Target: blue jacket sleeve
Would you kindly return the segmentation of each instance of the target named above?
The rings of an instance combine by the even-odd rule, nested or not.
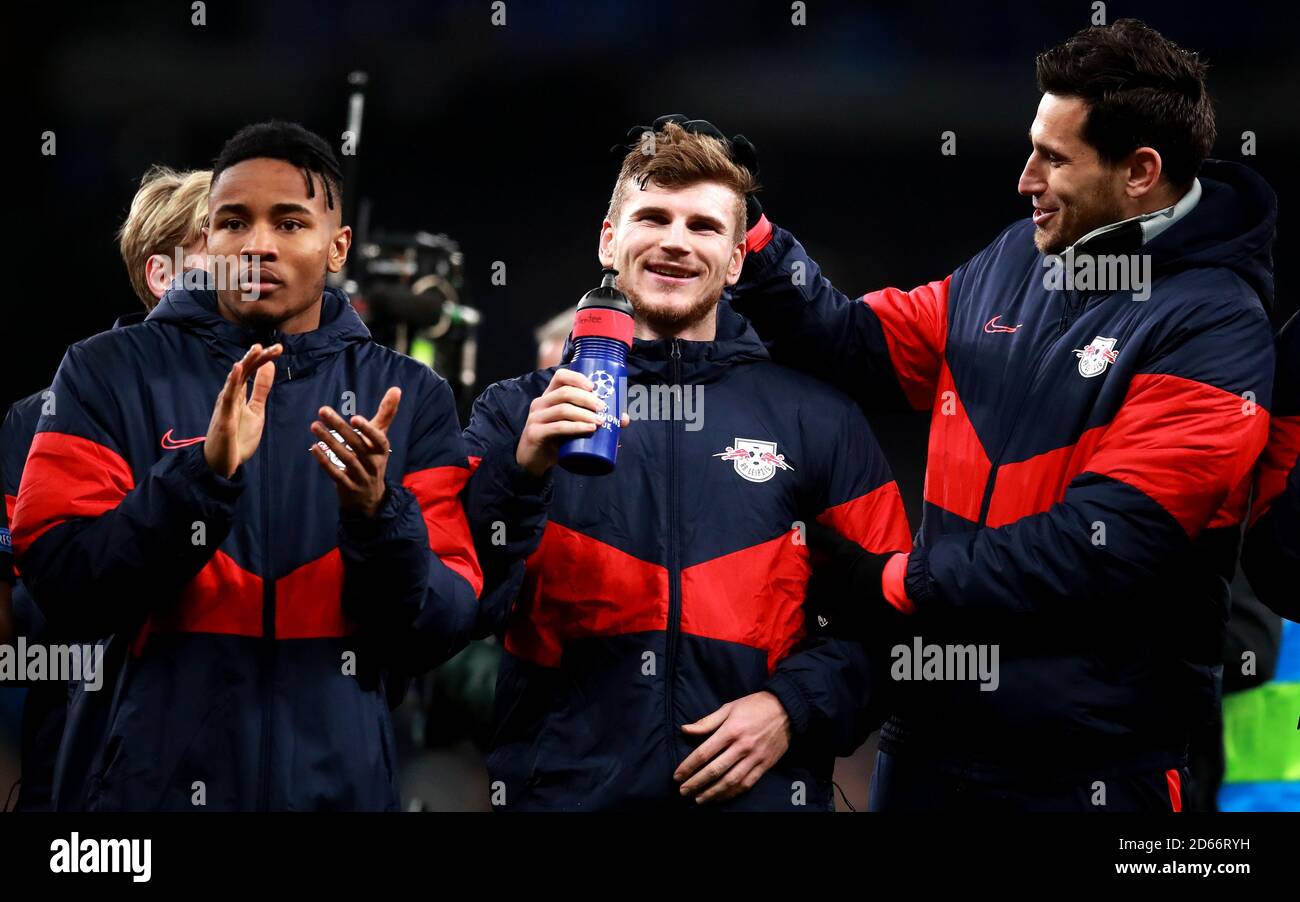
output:
[[[809,373],[848,393],[869,413],[931,408],[942,362],[949,280],[930,283],[907,292],[888,288],[855,300],[834,287],[804,248],[789,232],[773,225],[770,241],[761,249],[747,255],[741,277],[732,290],[732,308],[750,320],[776,361]]]
[[[879,666],[881,658],[862,643],[830,634],[817,617],[816,580],[812,581],[805,604],[806,638],[777,664],[765,688],[778,697],[789,716],[793,734],[830,748],[838,757],[850,755],[882,720],[884,693],[888,686]],[[823,458],[816,462],[819,496],[814,501],[815,518],[873,554],[908,551],[912,543],[899,490],[866,420],[857,406],[844,399],[840,424],[833,440],[817,442]]]
[[[534,396],[520,379],[491,385],[476,401],[464,436],[472,462],[478,465],[465,490],[465,504],[474,543],[484,568],[484,589],[477,632],[481,635],[502,633],[523,580],[526,559],[537,548],[546,525],[552,490],[552,478],[549,472],[538,478],[518,465],[515,451]]]
[[[10,407],[0,425],[0,481],[3,485],[4,503],[0,508],[0,582],[13,583],[17,577],[13,565],[12,537],[9,524],[9,515],[15,504],[23,466],[31,444],[34,425],[24,428],[18,402]],[[0,618],[5,615],[0,610]],[[8,635],[1,631],[0,635]]]
[[[54,628],[75,640],[94,639],[137,628],[145,616],[169,602],[201,570],[229,533],[244,485],[240,470],[230,480],[219,475],[206,463],[201,445],[187,447],[158,461],[137,480],[123,453],[124,419],[119,400],[98,376],[109,368],[97,364],[84,342],[69,349],[53,381],[52,409],[41,417],[23,475],[14,516],[15,549],[24,582]],[[205,524],[205,542],[193,542],[195,523]]]
[[[12,556],[10,552],[10,536],[7,516],[4,509],[0,506],[0,645],[8,645],[14,643],[16,636],[12,600],[12,594],[14,586],[14,576],[12,566]]]
[[[790,718],[791,731],[796,740],[813,743],[840,757],[851,755],[882,722],[884,714],[880,702],[887,684],[872,672],[872,658],[862,643],[817,634],[820,628],[809,622],[809,635],[778,666],[764,688],[777,697]]]
[[[1273,350],[1269,324],[1258,304],[1197,303],[1189,298],[1147,349],[1117,413],[1099,433],[1079,473],[1065,489],[1061,499],[1044,510],[990,512],[987,526],[972,532],[942,536],[911,553],[904,586],[918,613],[930,610],[984,614],[1017,614],[1080,609],[1130,597],[1135,588],[1193,553],[1193,544],[1214,523],[1240,525],[1253,466],[1267,438],[1268,416],[1256,414],[1270,405]],[[1163,586],[1155,595],[1173,597],[1178,588]]]
[[[450,387],[430,370],[421,390],[412,392],[416,409],[404,471],[398,484],[390,472],[384,501],[374,517],[341,513],[337,538],[344,567],[343,607],[348,616],[383,648],[387,665],[407,675],[417,674],[447,660],[463,648],[472,637],[482,579],[459,496],[469,473]]]

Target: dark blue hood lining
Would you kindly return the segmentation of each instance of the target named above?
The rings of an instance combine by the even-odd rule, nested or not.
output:
[[[293,370],[296,375],[309,373],[319,361],[342,351],[350,345],[370,341],[370,332],[357,314],[345,292],[330,286],[324,289],[319,327],[309,332],[286,334],[275,329],[265,330],[249,329],[225,319],[219,311],[217,293],[211,288],[195,289],[172,287],[144,321],[173,325],[191,332],[203,339],[212,353],[220,359],[232,362],[242,357],[248,347],[255,343],[270,344],[278,342],[285,346],[280,364]]]

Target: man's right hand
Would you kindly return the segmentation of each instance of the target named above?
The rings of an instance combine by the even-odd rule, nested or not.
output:
[[[275,377],[274,359],[282,354],[283,346],[276,344],[264,349],[260,344],[254,344],[242,359],[233,365],[216,400],[204,446],[204,457],[213,470],[227,479],[231,478],[236,470],[252,456],[260,443],[265,419],[265,403]],[[250,374],[255,374],[251,397],[246,394],[245,384]]]
[[[520,466],[535,476],[541,476],[556,464],[560,445],[570,438],[591,436],[603,421],[604,403],[595,397],[593,384],[582,374],[566,368],[558,368],[544,393],[531,403],[529,415],[517,446],[516,459]],[[626,428],[629,423],[628,414],[622,414],[621,427]]]

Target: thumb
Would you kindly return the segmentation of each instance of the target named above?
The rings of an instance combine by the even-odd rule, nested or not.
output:
[[[727,703],[709,715],[693,723],[682,725],[682,731],[693,734],[705,734],[713,732],[725,721],[730,711],[732,703]]]
[[[262,415],[265,407],[265,403],[275,377],[275,366],[274,361],[266,361],[256,371],[251,397],[248,403],[248,410],[255,415]]]
[[[395,417],[401,398],[401,389],[393,385],[387,390],[371,423],[377,429],[386,432]]]

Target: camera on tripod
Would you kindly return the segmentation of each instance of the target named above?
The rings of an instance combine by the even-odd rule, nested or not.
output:
[[[445,234],[385,232],[377,231],[361,244],[355,255],[344,287],[376,341],[429,365],[450,383],[461,418],[466,418],[475,396],[476,370],[476,335],[481,313],[464,302],[464,258],[458,244]]]

